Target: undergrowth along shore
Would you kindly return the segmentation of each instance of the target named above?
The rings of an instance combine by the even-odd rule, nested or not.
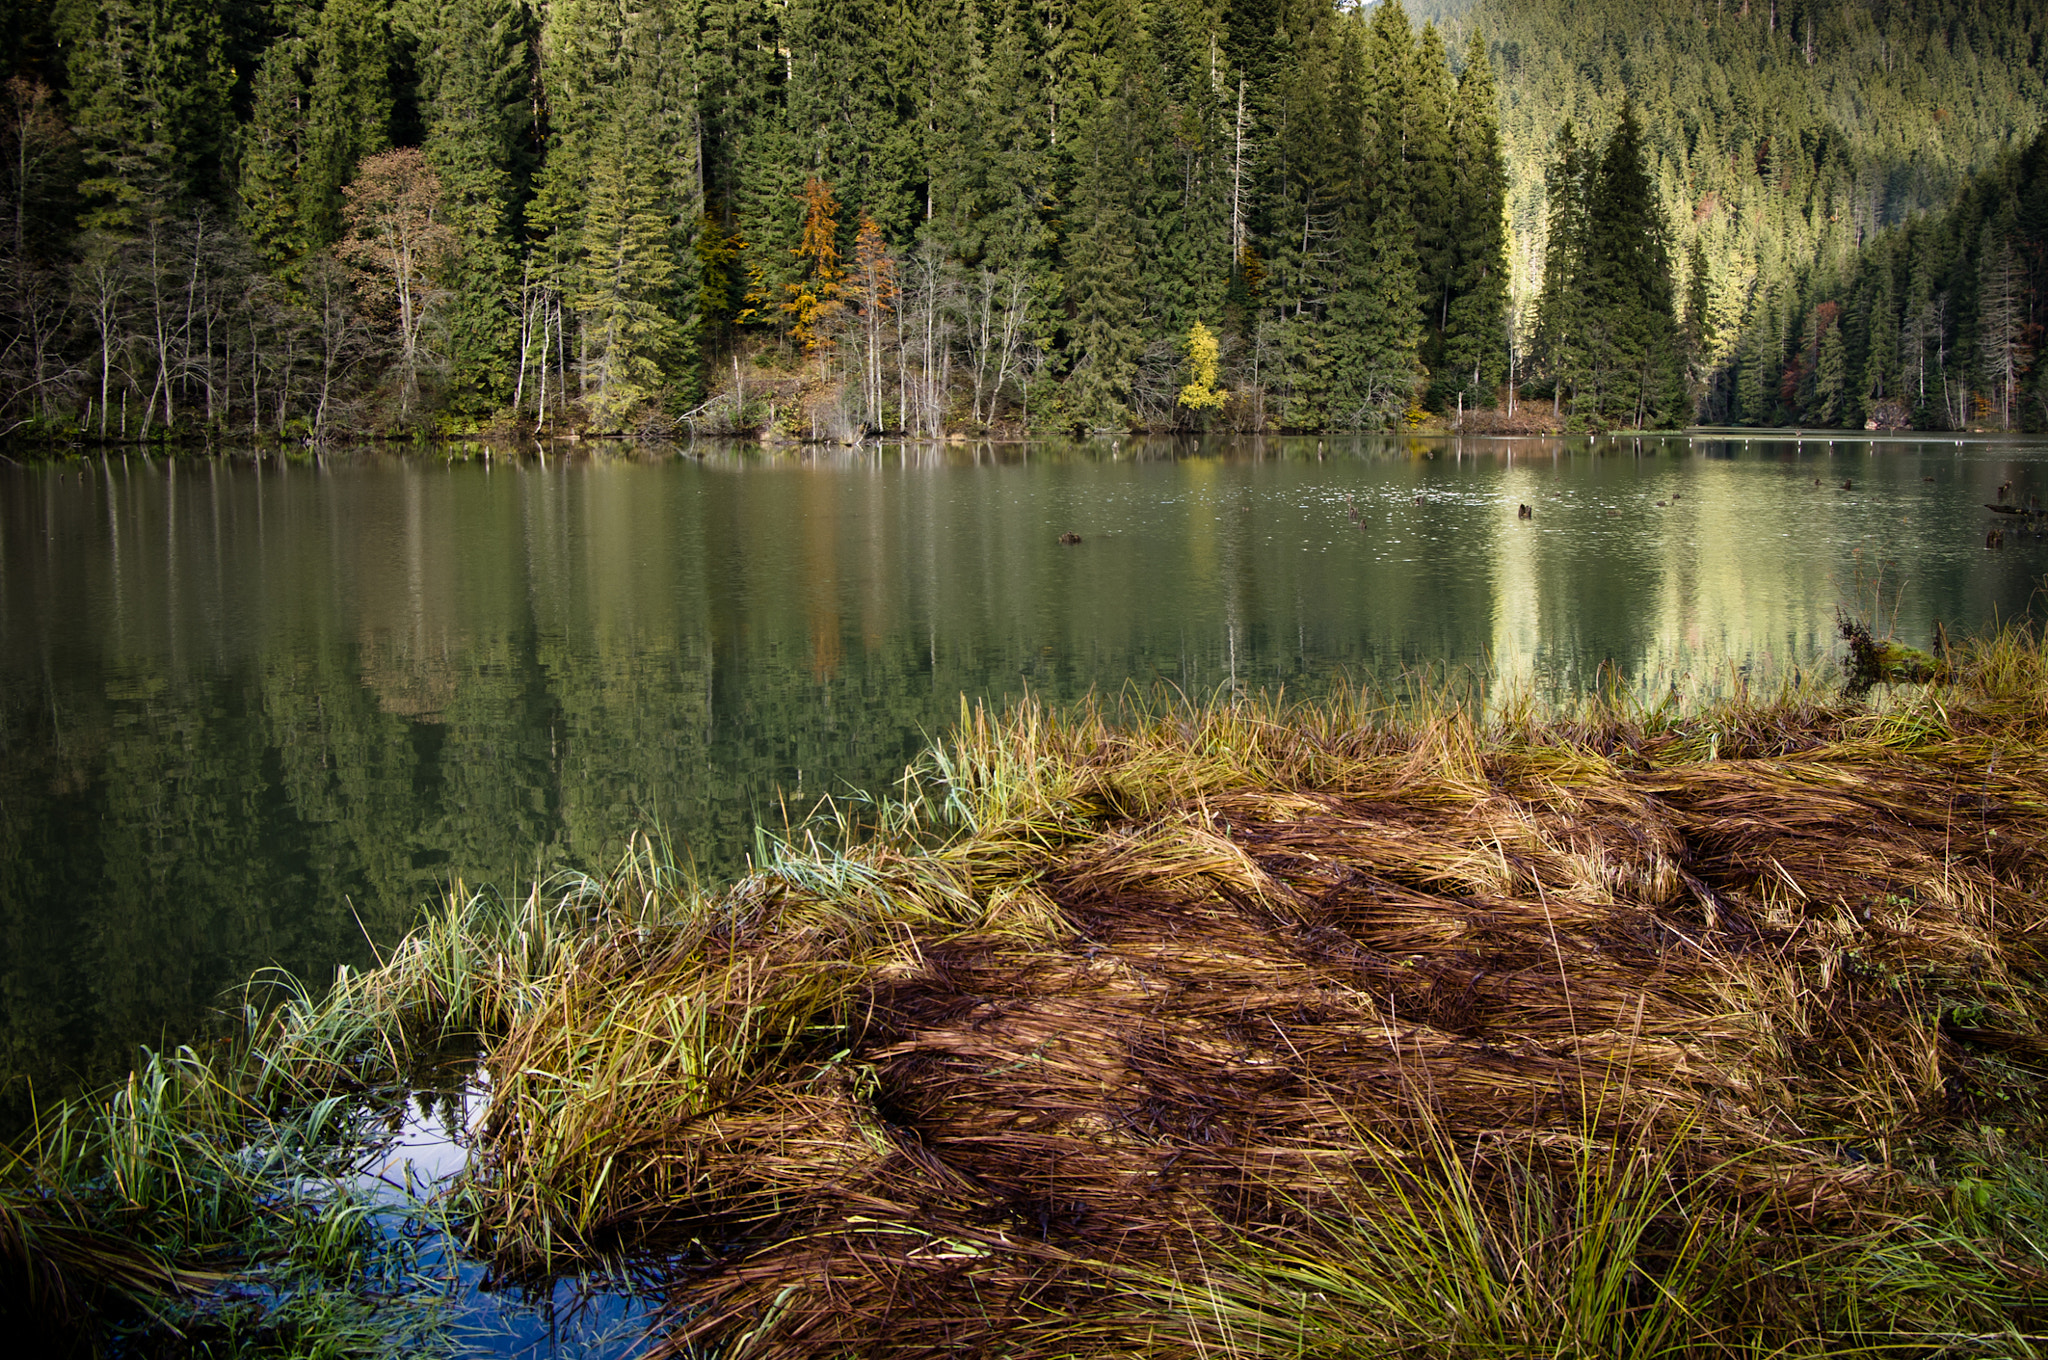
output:
[[[185,1354],[221,1344],[228,1297],[242,1338],[304,1352],[307,1336],[399,1319],[404,1351],[454,1344],[348,1181],[388,1092],[453,1039],[481,1043],[491,1102],[463,1183],[422,1211],[513,1280],[620,1260],[669,1302],[656,1350],[759,1358],[866,1354],[1580,1356],[2038,1355],[2048,1351],[2048,1030],[2048,643],[2015,631],[1955,650],[1930,683],[1855,698],[1811,686],[1695,710],[1600,695],[1567,713],[1514,704],[1488,721],[1447,689],[1415,701],[971,711],[886,800],[843,801],[761,850],[748,878],[711,892],[641,840],[610,877],[560,880],[515,899],[456,892],[377,968],[248,1012],[242,1039],[210,1052],[154,1055],[122,1091],[48,1112],[0,1188],[0,1286],[56,1329],[85,1314],[146,1319],[129,1349]]]

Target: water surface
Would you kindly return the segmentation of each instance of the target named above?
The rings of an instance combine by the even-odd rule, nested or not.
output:
[[[1484,669],[1569,694],[1609,661],[1643,687],[1709,691],[1826,662],[1838,604],[1872,599],[1909,642],[2028,616],[2048,561],[2048,545],[1983,508],[2008,481],[2014,503],[2048,491],[2048,443],[2017,440],[1881,440],[1740,435],[1564,441],[1427,438],[888,448],[799,455],[713,449],[682,455],[585,448],[569,458],[395,457],[364,451],[285,461],[107,458],[0,474],[0,1104],[125,1072],[136,1044],[189,1036],[227,988],[271,965],[321,979],[340,961],[363,964],[453,878],[511,886],[561,867],[603,868],[633,829],[658,826],[713,879],[738,870],[757,822],[779,823],[823,792],[882,787],[971,701],[1169,684],[1192,696],[1259,687],[1305,696],[1441,663]],[[2009,528],[2003,550],[1983,546],[1991,524]]]

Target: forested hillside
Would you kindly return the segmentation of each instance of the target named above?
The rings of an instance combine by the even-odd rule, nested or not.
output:
[[[377,428],[765,429],[843,439],[864,431],[1166,426],[1385,428],[1424,405],[1440,411],[1492,404],[1507,374],[1505,188],[1493,76],[1482,46],[1454,57],[1392,3],[1348,14],[1326,0],[658,0],[641,5],[509,0],[60,0],[48,10],[18,1],[9,23],[18,70],[5,95],[7,420],[110,437],[210,427],[310,434]]]
[[[1654,188],[1670,227],[1678,297],[1700,301],[1694,378],[1702,419],[1861,423],[1898,392],[1882,385],[1887,365],[1924,366],[1917,353],[1890,355],[1867,378],[1861,367],[1841,379],[1839,395],[1796,396],[1814,385],[1816,351],[1832,321],[1813,310],[1832,301],[1853,326],[1864,321],[1843,289],[1860,251],[1887,229],[1958,200],[1978,172],[1994,174],[2035,137],[2048,113],[2048,7],[1979,0],[1418,0],[1451,33],[1484,33],[1502,86],[1502,135],[1510,166],[1516,298],[1524,346],[1531,341],[1550,211],[1544,185],[1568,122],[1581,142],[1608,136],[1627,97],[1640,115]],[[1941,314],[1879,323],[1880,332],[1901,325],[1945,375],[1951,395],[1907,402],[1919,423],[1938,428],[1981,422],[1968,408],[1979,396],[1991,412],[1993,376],[1980,359],[1974,272],[1980,229],[1969,223],[1961,263],[1941,266]],[[2028,297],[2047,300],[2039,258],[2026,253],[2040,231],[2001,235],[1998,247],[2032,269]],[[1809,357],[1789,396],[1779,389],[1802,347]],[[1891,301],[1902,308],[1911,284],[1903,279]],[[2024,326],[2038,333],[2039,301]]]
[[[0,430],[113,439],[232,430],[305,437],[377,430],[698,430],[852,439],[867,431],[1172,428],[1374,428],[1496,405],[1518,388],[1559,423],[1909,420],[1933,427],[2025,418],[2047,280],[2024,205],[1969,230],[1955,259],[1911,267],[1873,323],[1847,291],[1885,231],[1946,208],[1981,174],[2009,174],[2043,119],[2048,10],[1949,0],[1416,0],[1417,29],[1395,1],[1344,10],[1333,0],[308,0],[7,0],[0,26],[14,72],[0,96]],[[1990,344],[1979,299],[1985,251],[2013,263],[1998,298],[2011,340]],[[1629,103],[1628,164],[1610,160]]]

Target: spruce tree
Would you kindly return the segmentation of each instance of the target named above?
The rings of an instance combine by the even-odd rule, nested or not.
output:
[[[685,334],[668,305],[677,265],[671,224],[662,210],[653,149],[640,140],[630,114],[647,112],[629,98],[619,105],[620,117],[607,121],[590,151],[587,196],[578,235],[581,250],[574,301],[583,327],[585,401],[591,422],[601,430],[624,429],[642,406],[661,399]]]
[[[325,247],[340,239],[343,229],[343,192],[363,158],[389,149],[393,106],[391,71],[393,52],[387,0],[326,0],[312,33],[313,62],[298,217],[310,246]]]
[[[1509,266],[1506,203],[1508,176],[1499,133],[1497,89],[1483,38],[1476,30],[1469,39],[1453,105],[1452,166],[1451,263],[1434,400],[1440,407],[1489,405],[1506,374]]]
[[[423,150],[441,179],[444,215],[456,236],[456,253],[450,281],[449,344],[451,404],[459,411],[482,414],[502,406],[513,392],[519,335],[517,248],[524,196],[522,153],[531,130],[531,38],[526,10],[519,0],[411,0],[400,16],[414,49],[427,136]]]
[[[252,84],[253,104],[250,119],[242,131],[240,165],[240,225],[268,273],[295,290],[304,260],[312,245],[301,215],[306,150],[309,43],[295,32],[277,39],[262,55]]]
[[[1677,423],[1683,419],[1683,387],[1666,228],[1645,163],[1641,131],[1632,104],[1625,102],[1588,194],[1584,278],[1584,332],[1586,343],[1586,382],[1592,387],[1597,417],[1632,425]]]
[[[1547,232],[1532,351],[1537,365],[1553,385],[1553,411],[1562,414],[1568,394],[1574,397],[1585,368],[1585,317],[1586,259],[1588,248],[1588,195],[1592,171],[1587,154],[1579,145],[1573,124],[1568,119],[1560,130],[1553,156],[1546,170]]]
[[[1067,243],[1070,370],[1065,380],[1063,400],[1068,423],[1083,429],[1121,429],[1130,423],[1128,401],[1142,343],[1139,327],[1139,273],[1129,121],[1122,99],[1104,99],[1083,133],[1077,157],[1080,173],[1074,207],[1079,228]]]
[[[86,228],[123,233],[137,226],[143,213],[159,213],[190,195],[217,196],[226,186],[218,182],[232,125],[227,100],[232,79],[222,60],[220,26],[212,8],[195,0],[58,0],[52,19],[67,63],[66,112],[81,146],[88,175],[78,186],[87,203]]]
[[[1437,404],[1457,388],[1446,370],[1445,347],[1450,308],[1456,289],[1460,198],[1454,172],[1453,93],[1444,44],[1434,24],[1425,24],[1405,64],[1407,93],[1402,105],[1405,121],[1403,153],[1416,258],[1417,306],[1422,329],[1418,360],[1431,378],[1431,404]],[[1384,0],[1397,13],[1399,0]]]
[[[1406,156],[1413,45],[1399,5],[1388,5],[1363,32],[1355,20],[1346,22],[1341,61],[1343,95],[1337,128],[1349,129],[1360,145],[1342,209],[1342,279],[1330,305],[1334,376],[1329,422],[1341,428],[1387,428],[1400,419],[1415,395],[1422,330],[1410,176]]]

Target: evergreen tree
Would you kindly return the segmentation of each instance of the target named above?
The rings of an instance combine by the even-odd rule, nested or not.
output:
[[[1542,283],[1537,302],[1533,357],[1553,386],[1553,410],[1561,413],[1567,392],[1576,392],[1585,368],[1585,302],[1591,168],[1586,152],[1580,147],[1571,121],[1563,124],[1545,178],[1548,232],[1543,258]]]
[[[390,148],[393,107],[391,68],[393,53],[387,0],[325,0],[310,38],[313,57],[301,178],[302,197],[297,216],[309,246],[324,247],[337,241],[343,232],[343,188],[354,178],[360,160]]]
[[[602,127],[589,159],[588,195],[578,234],[581,249],[574,302],[583,326],[585,400],[592,424],[605,431],[625,428],[640,407],[661,398],[684,334],[666,302],[677,270],[671,224],[662,210],[654,158],[636,136],[632,119],[621,117]],[[638,112],[629,101],[620,112]]]
[[[1632,107],[1625,103],[1588,195],[1583,292],[1586,375],[1598,417],[1637,426],[1681,422],[1683,386],[1665,223],[1645,165],[1641,131]]]
[[[1453,209],[1449,222],[1451,263],[1433,402],[1443,408],[1457,401],[1468,407],[1490,404],[1506,374],[1509,266],[1506,203],[1508,177],[1499,134],[1497,89],[1483,39],[1475,30],[1469,41],[1453,107],[1452,147]]]
[[[524,151],[531,131],[531,36],[525,7],[517,0],[410,0],[400,19],[413,44],[427,137],[423,148],[442,185],[444,215],[455,235],[456,250],[450,286],[449,347],[451,403],[458,410],[477,414],[503,406],[513,392],[520,326],[517,246],[522,227]]]
[[[1386,428],[1402,417],[1413,399],[1418,378],[1418,350],[1423,333],[1408,162],[1412,44],[1399,4],[1390,4],[1375,13],[1366,32],[1354,21],[1346,25],[1340,61],[1342,96],[1333,126],[1356,129],[1364,154],[1355,161],[1342,212],[1343,281],[1330,306],[1334,372],[1330,422],[1342,428]]]
[[[1122,99],[1105,99],[1081,136],[1075,208],[1080,227],[1068,243],[1067,297],[1069,312],[1071,368],[1064,385],[1064,404],[1068,422],[1079,428],[1122,429],[1130,423],[1128,400],[1143,339],[1136,321],[1139,313],[1137,245],[1129,122]]]
[[[58,0],[52,20],[66,59],[67,118],[80,143],[88,175],[78,186],[89,204],[84,224],[90,229],[122,232],[136,228],[144,213],[160,213],[189,195],[217,195],[225,186],[218,181],[230,134],[229,77],[221,58],[221,34],[213,9],[197,0]]]
[[[266,271],[295,289],[305,257],[313,245],[301,215],[305,192],[302,183],[305,170],[310,44],[295,32],[279,37],[262,55],[253,82],[253,107],[241,139],[239,199],[241,226]]]
[[[1403,65],[1407,93],[1399,108],[1404,117],[1403,150],[1416,262],[1417,306],[1422,329],[1419,361],[1431,380],[1432,405],[1458,388],[1446,368],[1445,349],[1450,307],[1457,288],[1459,195],[1454,173],[1452,88],[1443,40],[1433,24],[1426,24]],[[1400,15],[1398,0],[1383,0],[1390,17]]]

